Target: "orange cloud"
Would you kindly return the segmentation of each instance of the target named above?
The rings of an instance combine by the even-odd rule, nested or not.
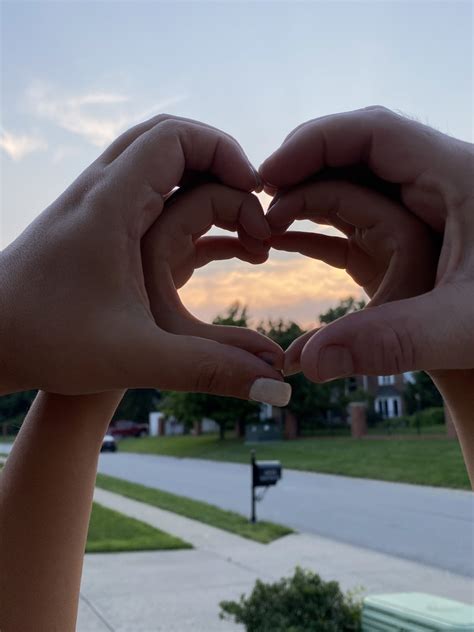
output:
[[[204,320],[210,321],[218,314],[224,313],[229,305],[237,300],[248,306],[253,322],[270,317],[294,320],[304,326],[317,323],[318,315],[329,307],[335,305],[339,300],[348,296],[362,297],[363,292],[343,270],[334,269],[321,262],[290,254],[272,253],[268,262],[260,266],[253,266],[235,260],[210,264],[206,268],[197,271],[188,284],[180,290],[180,296],[189,310]]]

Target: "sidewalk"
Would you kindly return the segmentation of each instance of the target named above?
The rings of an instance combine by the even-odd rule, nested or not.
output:
[[[219,603],[222,599],[237,599],[243,592],[248,593],[257,578],[273,581],[290,574],[298,564],[319,573],[323,578],[339,580],[343,591],[363,586],[364,593],[422,591],[470,603],[474,602],[474,588],[472,580],[449,572],[308,534],[296,534],[284,537],[268,545],[263,545],[200,523],[97,488],[94,499],[101,504],[141,520],[190,542],[196,549],[189,551],[176,551],[86,555],[80,601],[78,632],[166,632],[221,632],[243,628],[218,619]]]

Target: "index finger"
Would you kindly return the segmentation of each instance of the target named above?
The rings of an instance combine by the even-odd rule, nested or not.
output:
[[[165,195],[180,183],[186,172],[191,171],[210,174],[223,183],[234,188],[250,192],[260,187],[259,178],[240,146],[233,138],[217,129],[194,122],[180,119],[166,118],[142,133],[125,148],[107,168],[115,172],[117,179],[123,179],[128,182],[133,179],[140,183],[149,183],[156,194]]]
[[[434,174],[447,167],[451,172],[453,168],[446,156],[444,141],[446,137],[431,128],[405,118],[383,107],[374,107],[324,117],[310,121],[298,127],[271,156],[264,161],[259,170],[264,182],[277,189],[289,187],[301,182],[327,167],[334,168],[366,164],[375,175],[387,181],[403,185],[414,183],[420,175],[431,168]]]

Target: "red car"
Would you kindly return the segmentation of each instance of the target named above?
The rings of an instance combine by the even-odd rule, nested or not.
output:
[[[111,435],[115,438],[140,437],[148,436],[149,432],[148,424],[142,423],[137,423],[133,421],[119,420],[110,425],[107,434]]]

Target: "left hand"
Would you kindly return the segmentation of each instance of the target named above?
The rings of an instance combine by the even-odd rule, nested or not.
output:
[[[254,195],[214,183],[209,183],[190,189],[181,189],[168,199],[162,214],[142,240],[142,256],[146,289],[154,319],[160,329],[175,335],[176,341],[189,339],[201,344],[205,338],[211,363],[213,352],[223,360],[218,372],[200,371],[196,390],[216,392],[211,380],[227,375],[229,387],[235,392],[244,394],[249,387],[249,377],[256,369],[244,363],[244,357],[256,356],[272,367],[273,379],[278,377],[277,371],[283,368],[284,355],[282,349],[274,342],[260,333],[245,328],[207,324],[190,314],[181,301],[177,291],[189,280],[196,269],[212,261],[230,259],[235,257],[253,264],[263,263],[267,260],[269,248],[264,242],[271,234],[259,201]],[[203,236],[214,225],[238,233],[239,237],[223,236]],[[279,382],[280,390],[289,392],[289,385]],[[278,397],[274,403],[282,406]],[[248,352],[240,358],[242,351]],[[174,361],[170,358],[170,369]],[[225,353],[229,357],[225,363]]]
[[[238,143],[225,133],[198,122],[162,115],[126,131],[47,209],[10,246],[0,253],[0,393],[40,388],[49,392],[71,395],[138,387],[210,392],[248,398],[255,381],[262,377],[281,383],[281,374],[254,354],[194,336],[175,336],[157,327],[146,290],[141,254],[141,240],[163,211],[165,200],[177,186],[187,186],[197,173],[245,192],[258,188],[260,184],[254,170]],[[275,353],[275,347],[262,340],[263,348]]]

